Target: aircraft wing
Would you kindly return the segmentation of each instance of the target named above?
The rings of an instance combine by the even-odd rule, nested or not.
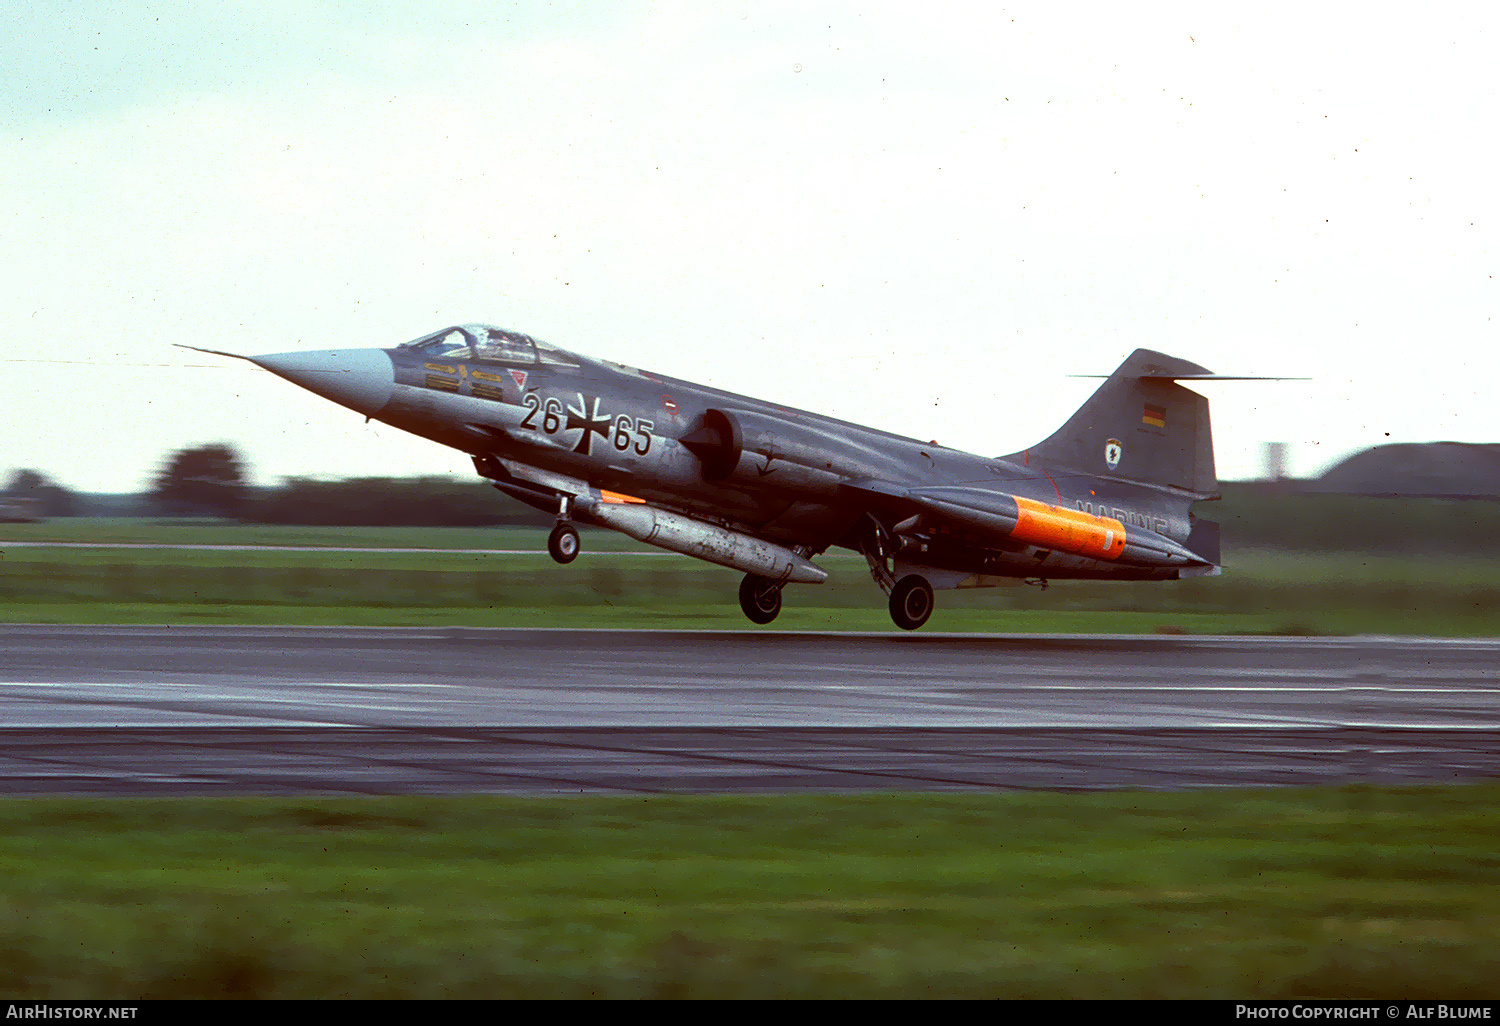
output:
[[[915,519],[924,519],[962,528],[982,536],[990,536],[997,542],[1010,538],[1017,522],[1019,510],[1014,496],[988,490],[962,486],[929,486],[913,488],[875,480],[865,480],[846,484],[843,489],[853,501],[898,522],[896,533],[917,526]]]

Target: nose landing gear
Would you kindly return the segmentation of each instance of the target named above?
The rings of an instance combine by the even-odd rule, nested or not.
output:
[[[548,552],[558,564],[570,564],[577,556],[581,549],[580,539],[576,529],[569,523],[572,507],[572,496],[562,493],[558,498],[557,519],[548,539]]]
[[[566,522],[559,521],[552,530],[548,539],[548,552],[558,564],[568,564],[576,558],[582,548],[578,533],[572,525]]]
[[[741,583],[739,590],[739,600],[742,610],[748,619],[757,624],[763,625],[772,622],[779,614],[782,604],[782,583],[753,574],[746,574]]]

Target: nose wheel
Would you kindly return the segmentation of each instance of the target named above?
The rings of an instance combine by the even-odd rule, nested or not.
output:
[[[559,564],[570,564],[577,556],[582,547],[577,531],[570,523],[558,522],[551,531],[548,540],[548,553]]]
[[[739,590],[739,599],[742,610],[748,619],[757,624],[763,625],[772,622],[779,614],[782,604],[782,584],[753,574],[747,574],[742,580]]]
[[[900,579],[891,590],[889,601],[889,610],[894,623],[903,630],[915,630],[926,623],[934,608],[933,590],[926,578],[916,574],[910,574]]]

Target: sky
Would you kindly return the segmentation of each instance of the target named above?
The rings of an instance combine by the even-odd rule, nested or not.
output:
[[[175,449],[219,441],[239,448],[251,479],[473,473],[465,455],[363,419],[248,364],[175,349],[174,342],[249,354],[398,344],[454,322],[498,323],[576,351],[992,456],[1018,450],[1052,433],[1098,384],[1072,375],[1106,374],[1138,346],[1186,358],[1223,374],[1305,377],[1310,381],[1202,383],[1212,407],[1220,478],[1258,477],[1266,442],[1287,442],[1290,473],[1307,477],[1372,444],[1440,440],[1496,443],[1497,151],[1500,15],[1492,4],[1306,4],[1024,4],[732,3],[22,2],[0,44],[0,340],[0,475],[29,466],[78,491],[142,491]]]

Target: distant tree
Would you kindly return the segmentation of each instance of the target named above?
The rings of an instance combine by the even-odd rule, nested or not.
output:
[[[232,447],[220,443],[181,450],[174,454],[155,478],[150,495],[159,508],[180,515],[214,515],[228,517],[239,517],[245,508],[246,490],[240,457]]]
[[[39,472],[29,469],[21,469],[14,472],[6,489],[6,494],[13,495],[35,495],[39,489],[47,485],[47,478]]]
[[[78,503],[77,496],[70,490],[51,481],[46,475],[32,469],[21,469],[14,472],[3,494],[13,497],[36,500],[40,505],[42,515],[55,517],[76,515]]]

